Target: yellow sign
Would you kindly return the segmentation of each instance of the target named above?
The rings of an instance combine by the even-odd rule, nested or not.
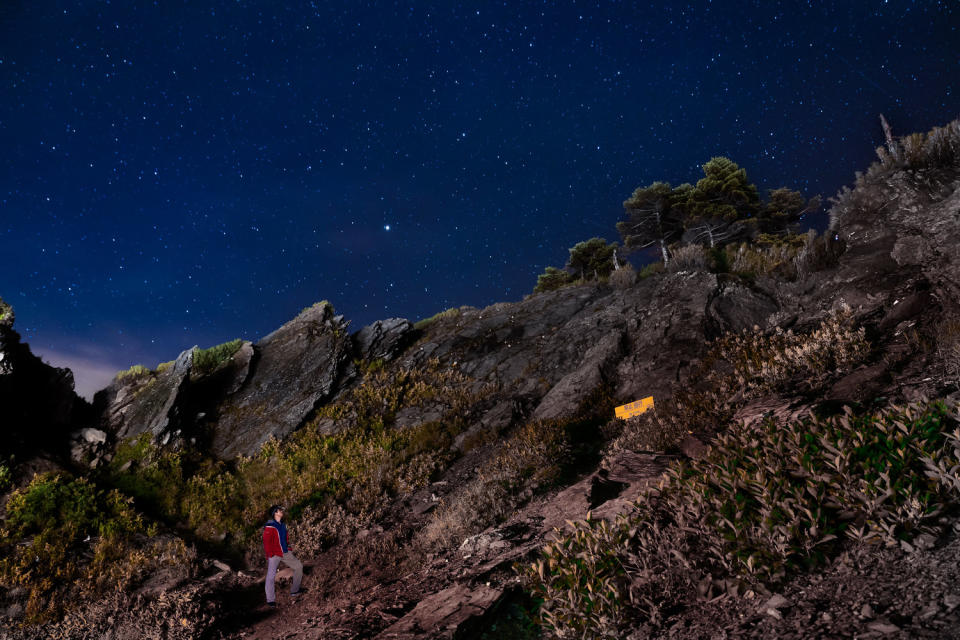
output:
[[[625,419],[642,414],[654,406],[654,397],[650,396],[615,408],[615,416],[621,419]]]

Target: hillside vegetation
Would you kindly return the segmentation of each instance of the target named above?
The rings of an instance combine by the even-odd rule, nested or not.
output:
[[[42,443],[24,436],[0,461],[4,516],[0,530],[0,637],[86,637],[94,627],[125,637],[266,637],[305,619],[318,637],[597,638],[695,636],[695,616],[718,597],[744,608],[849,557],[889,552],[917,554],[952,543],[960,493],[960,335],[956,320],[960,295],[960,123],[887,142],[877,163],[834,199],[827,233],[803,232],[800,224],[820,201],[783,187],[761,195],[735,162],[714,157],[696,183],[674,187],[660,181],[638,189],[625,201],[618,245],[597,237],[575,245],[564,268],[547,268],[531,295],[518,302],[447,310],[417,323],[386,319],[352,334],[328,302],[317,303],[256,345],[237,340],[205,350],[191,349],[152,370],[139,365],[119,374],[95,403]],[[310,566],[308,594],[280,619],[262,608],[260,532],[268,505],[285,503],[295,552]],[[14,433],[29,433],[33,408],[18,405],[13,373],[0,372],[0,388]],[[924,619],[919,611],[896,619],[913,633],[950,620],[942,607]],[[654,409],[625,421],[613,419],[614,407],[648,395],[655,397]],[[9,307],[0,302],[0,346],[18,344]],[[637,271],[627,256],[650,246],[659,260]],[[830,618],[815,633],[833,634],[841,622]]]

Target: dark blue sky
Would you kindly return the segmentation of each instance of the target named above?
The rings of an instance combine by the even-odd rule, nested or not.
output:
[[[0,295],[17,309],[17,328],[48,361],[72,365],[86,390],[120,367],[170,360],[186,347],[264,336],[316,300],[327,299],[358,328],[378,318],[401,316],[415,320],[452,306],[520,299],[546,265],[562,266],[571,244],[598,235],[613,241],[622,201],[637,187],[656,180],[695,181],[708,158],[725,154],[742,165],[762,190],[785,185],[830,197],[872,160],[873,148],[883,140],[876,116],[882,111],[899,134],[943,124],[960,114],[960,10],[955,2],[556,2],[460,3],[83,1],[1,0],[0,5]]]

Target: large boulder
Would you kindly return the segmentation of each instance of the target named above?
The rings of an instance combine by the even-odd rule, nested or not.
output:
[[[133,438],[149,432],[154,440],[160,440],[184,427],[177,399],[188,378],[193,359],[195,347],[182,352],[172,364],[157,371],[132,372],[128,375],[121,374],[104,390],[97,393],[96,405],[106,407],[100,421],[103,428],[119,439]]]
[[[336,389],[344,366],[350,361],[352,343],[347,332],[347,324],[341,316],[334,316],[332,307],[326,303],[319,303],[306,309],[295,318],[256,344],[249,376],[235,393],[226,397],[217,409],[219,418],[212,426],[211,452],[222,458],[232,458],[241,455],[253,455],[271,437],[281,439],[303,424],[316,408],[328,400]]]

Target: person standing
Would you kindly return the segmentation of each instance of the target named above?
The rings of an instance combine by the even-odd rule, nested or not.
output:
[[[301,584],[303,573],[303,565],[291,552],[288,544],[286,526],[281,522],[284,514],[284,508],[279,505],[275,505],[270,508],[270,520],[265,524],[263,532],[263,543],[268,565],[265,586],[267,604],[272,607],[276,607],[275,592],[275,579],[277,570],[281,561],[293,570],[293,578],[291,586],[291,597],[297,597],[301,592]]]

